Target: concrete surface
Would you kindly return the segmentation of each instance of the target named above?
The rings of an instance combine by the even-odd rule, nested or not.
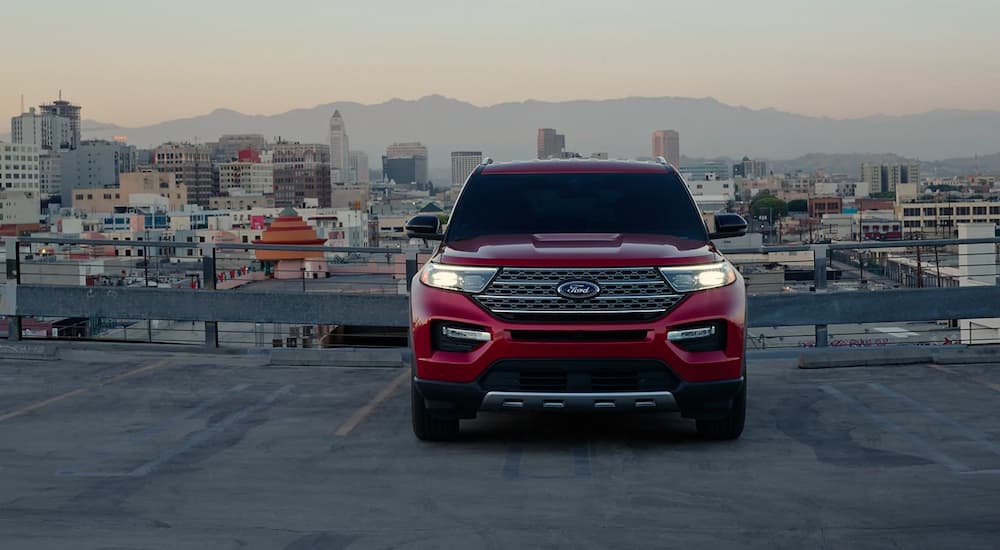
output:
[[[151,351],[63,350],[52,360],[0,359],[0,549],[120,549],[605,548],[997,548],[1000,535],[1000,364],[801,370],[791,358],[761,357],[751,362],[749,426],[741,441],[721,443],[698,442],[690,422],[671,416],[488,415],[464,425],[464,438],[449,444],[421,444],[411,436],[405,369],[266,366],[263,356],[189,355]]]

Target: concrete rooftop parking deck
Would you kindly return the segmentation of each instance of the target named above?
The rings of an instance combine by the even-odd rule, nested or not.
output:
[[[1000,364],[932,365],[800,370],[793,360],[757,357],[751,361],[748,427],[741,441],[723,443],[698,441],[690,422],[670,415],[612,416],[488,415],[464,424],[462,440],[443,444],[418,443],[409,429],[408,371],[392,368],[268,366],[265,355],[182,354],[174,351],[128,351],[94,344],[91,349],[61,349],[54,358],[0,358],[0,549],[139,549],[586,548],[745,547],[768,548],[997,548],[1000,539]]]

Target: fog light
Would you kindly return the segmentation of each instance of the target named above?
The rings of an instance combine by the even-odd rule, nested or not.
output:
[[[716,326],[706,326],[708,327],[703,327],[669,331],[667,334],[667,340],[674,342],[693,340],[710,337],[716,334]]]
[[[491,333],[487,331],[460,328],[444,325],[446,326],[442,326],[442,335],[449,338],[461,340],[466,340],[480,342],[489,342],[492,338]]]

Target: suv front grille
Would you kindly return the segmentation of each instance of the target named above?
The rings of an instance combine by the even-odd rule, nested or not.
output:
[[[503,268],[485,290],[474,298],[486,309],[501,318],[520,321],[541,320],[564,321],[620,321],[652,319],[661,316],[675,306],[683,298],[670,287],[655,268]],[[560,284],[569,281],[588,281],[596,284],[602,289],[596,297],[583,299],[573,299],[560,296],[556,290]]]

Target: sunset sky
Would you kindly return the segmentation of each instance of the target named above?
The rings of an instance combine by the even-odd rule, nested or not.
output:
[[[508,0],[487,3],[471,1],[323,0],[173,0],[169,2],[34,0],[7,0],[3,10],[5,53],[0,64],[0,115],[16,115],[22,92],[29,107],[54,98],[60,88],[67,99],[83,105],[85,118],[133,126],[200,114],[222,107],[255,114],[269,114],[336,101],[380,102],[395,97],[410,99],[436,93],[482,105],[511,101],[619,98],[626,96],[710,96],[731,104],[834,117],[913,113],[939,108],[1000,109],[1000,1],[843,0],[829,1]]]

